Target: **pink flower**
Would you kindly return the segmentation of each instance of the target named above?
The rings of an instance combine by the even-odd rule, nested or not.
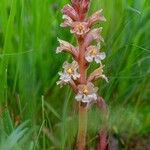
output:
[[[81,11],[83,14],[87,13],[90,3],[90,0],[82,0],[81,3]]]
[[[89,0],[71,0],[72,4],[72,5],[77,12],[80,12],[82,11],[82,13],[86,13],[88,10],[88,9],[90,2]],[[81,11],[79,11],[79,10],[80,10]]]
[[[75,34],[80,36],[85,34],[91,29],[88,27],[88,23],[87,22],[73,21],[69,16],[65,15],[63,15],[64,22],[62,24],[61,22],[61,27],[69,27],[67,26],[71,27],[71,33],[75,33]]]
[[[103,73],[104,72],[103,69],[104,66],[100,66],[99,68],[92,72],[88,78],[88,82],[91,82],[97,80],[98,78],[102,78],[103,79],[107,82],[109,82],[108,79]]]
[[[60,80],[55,83],[58,85],[60,85],[61,88],[62,86],[67,84],[71,79],[69,75],[65,72],[64,73],[62,72],[57,73],[60,75]]]
[[[68,4],[67,5],[66,4],[62,10],[62,13],[66,15],[72,19],[72,20],[77,21],[79,18],[78,14],[73,7]]]
[[[76,48],[68,42],[65,41],[58,38],[58,39],[60,46],[56,49],[56,53],[61,53],[59,52],[65,51],[70,53],[75,57],[77,57],[78,53],[78,52],[77,48]]]
[[[87,49],[86,53],[85,54],[85,58],[88,62],[92,62],[94,59],[96,62],[97,63],[101,63],[101,60],[104,60],[106,56],[107,55],[103,52],[99,52],[99,50],[98,46],[89,46]]]
[[[71,80],[76,80],[81,77],[80,76],[80,75],[77,71],[79,67],[77,62],[75,61],[71,62],[73,63],[64,62],[63,66],[64,70],[64,72],[59,72],[60,78],[60,80],[56,83],[58,84],[62,86],[62,85],[68,83],[73,81]]]
[[[103,43],[104,39],[100,36],[102,35],[100,35],[102,31],[102,26],[101,28],[91,29],[93,30],[89,31],[85,38],[85,42],[84,43],[85,47],[88,47],[91,43],[92,42],[95,40],[97,40],[95,41],[99,43],[99,41],[102,41]]]
[[[88,26],[88,23],[86,22],[75,22],[72,24],[72,28],[71,33],[74,33],[80,36],[81,35],[83,35],[87,33],[90,29]]]
[[[96,12],[88,19],[88,23],[90,27],[95,23],[99,21],[106,21],[106,19],[102,14],[102,10],[103,12],[102,8],[101,10]]]
[[[80,17],[80,19],[84,19],[85,15],[87,12],[89,7],[90,1],[91,0],[71,0],[73,8],[77,11]]]
[[[85,103],[88,103],[92,101],[96,101],[97,99],[97,94],[98,88],[97,87],[93,87],[95,86],[90,82],[86,83],[88,84],[82,84],[78,85],[77,89],[78,87],[78,93],[75,98],[77,101],[81,101]]]
[[[62,18],[64,19],[64,22],[59,25],[62,27],[66,27],[70,26],[71,27],[73,23],[73,21],[69,16],[65,15],[64,14]]]

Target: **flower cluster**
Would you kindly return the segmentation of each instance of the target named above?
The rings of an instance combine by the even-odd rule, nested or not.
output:
[[[62,86],[66,84],[70,84],[73,88],[76,94],[75,98],[78,102],[89,103],[98,99],[98,95],[97,94],[98,88],[94,86],[93,82],[99,78],[101,78],[107,81],[108,83],[108,81],[107,77],[103,74],[103,69],[102,60],[104,60],[106,56],[105,52],[101,52],[101,44],[104,40],[101,36],[102,28],[93,28],[93,26],[97,23],[102,21],[106,21],[105,17],[102,14],[102,9],[99,11],[95,12],[92,16],[88,17],[86,17],[87,12],[90,4],[89,0],[72,0],[70,5],[68,4],[64,6],[62,10],[63,16],[63,23],[61,23],[61,27],[69,27],[72,34],[74,34],[77,40],[77,46],[74,46],[68,42],[65,41],[58,38],[59,46],[56,51],[56,53],[65,52],[67,52],[71,54],[73,58],[73,62],[71,63],[65,62],[63,65],[63,72],[59,72],[60,78],[60,80],[56,83],[61,86]],[[97,62],[95,63],[99,64],[99,68],[95,70],[88,76],[87,75],[87,70],[91,62]]]

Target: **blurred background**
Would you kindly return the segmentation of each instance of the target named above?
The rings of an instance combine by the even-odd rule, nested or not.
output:
[[[75,38],[70,34],[69,29],[60,28],[60,24],[62,21],[62,15],[60,11],[65,4],[71,2],[68,0],[0,0],[0,150],[68,150],[72,150],[75,143],[77,131],[77,113],[75,107],[74,95],[71,89],[67,86],[63,88],[59,88],[56,84],[58,77],[58,71],[62,70],[62,65],[65,60],[71,60],[70,56],[66,54],[56,54],[55,51],[58,45],[57,37],[71,42],[75,45]],[[104,27],[103,34],[105,41],[101,49],[106,52],[107,56],[104,62],[105,66],[105,73],[109,79],[108,84],[103,81],[97,81],[96,84],[99,88],[99,93],[106,101],[109,106],[110,117],[109,122],[109,126],[110,138],[113,145],[117,144],[120,150],[150,150],[150,57],[150,0],[92,0],[89,15],[102,8],[104,15],[107,19],[107,22],[96,25]],[[101,113],[94,105],[89,112],[87,144],[90,150],[93,150],[95,145],[98,131],[101,127],[102,123],[102,118]],[[93,63],[90,69],[92,70],[98,66]]]

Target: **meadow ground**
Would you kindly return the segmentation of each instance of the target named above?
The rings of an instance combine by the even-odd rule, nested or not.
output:
[[[61,89],[55,84],[58,79],[58,72],[62,69],[62,65],[65,59],[71,60],[69,56],[65,54],[56,55],[55,51],[58,44],[57,37],[75,43],[75,39],[70,34],[68,29],[62,29],[59,25],[62,20],[60,11],[64,4],[68,3],[69,0],[0,0],[0,149],[3,150],[62,150],[71,149],[74,144],[77,132],[77,114],[75,110],[75,105],[74,94],[68,86]],[[104,97],[109,107],[110,113],[109,125],[110,133],[113,141],[117,141],[120,149],[132,150],[150,150],[150,81],[150,0],[92,0],[92,5],[89,14],[99,9],[103,8],[105,17],[107,18],[107,22],[100,24],[104,27],[103,34],[105,41],[101,49],[106,52],[107,56],[104,62],[105,66],[105,73],[109,79],[108,85],[103,81],[99,81],[95,84],[99,87],[99,94]],[[101,113],[95,106],[89,111],[88,126],[88,145],[89,149],[94,147],[97,132],[101,125]],[[95,63],[90,68],[96,68]]]

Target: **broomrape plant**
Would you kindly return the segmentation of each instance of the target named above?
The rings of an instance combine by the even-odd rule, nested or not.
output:
[[[90,0],[71,0],[71,5],[68,4],[64,6],[62,10],[63,16],[63,23],[61,23],[61,27],[69,27],[71,32],[76,38],[77,42],[77,46],[74,46],[68,42],[60,39],[58,39],[59,44],[60,44],[56,51],[56,53],[64,52],[68,52],[72,55],[73,59],[72,63],[64,62],[63,67],[63,71],[59,72],[60,78],[57,84],[61,86],[68,84],[71,86],[75,94],[76,94],[75,99],[79,105],[79,126],[77,139],[76,150],[86,150],[86,143],[87,121],[87,112],[93,103],[97,104],[106,115],[107,113],[107,108],[105,103],[103,99],[97,94],[98,88],[94,86],[94,81],[100,78],[108,82],[107,78],[103,72],[104,65],[102,65],[102,61],[105,59],[106,55],[105,53],[101,51],[101,42],[105,42],[101,36],[102,28],[92,28],[95,24],[102,21],[106,21],[105,17],[102,14],[102,10],[95,12],[91,17],[85,17],[89,9],[90,4]],[[99,142],[97,148],[101,150],[105,150],[107,145],[107,134],[106,127],[99,132]],[[99,64],[99,69],[94,70],[88,77],[87,72],[89,65],[93,62]]]

